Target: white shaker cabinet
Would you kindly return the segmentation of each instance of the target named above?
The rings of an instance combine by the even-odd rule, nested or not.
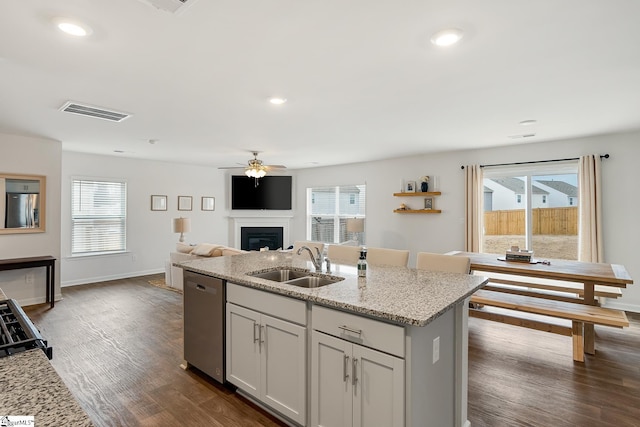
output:
[[[314,330],[312,334],[311,401],[311,426],[316,427],[343,427],[352,426],[363,427],[376,425],[392,427],[404,427],[405,395],[405,361],[401,358],[366,347],[354,342],[367,342],[367,336],[378,338],[388,332],[392,338],[389,343],[397,342],[402,343],[403,329],[367,319],[363,323],[355,316],[321,308],[322,313],[314,312]],[[335,336],[329,335],[333,328],[336,324],[339,331]],[[377,326],[381,326],[387,331],[381,331]]]
[[[306,327],[287,321],[232,303],[227,302],[226,346],[227,356],[227,380],[251,396],[294,421],[302,425],[306,423],[306,398],[307,394],[306,367]],[[252,306],[252,299],[234,299],[233,291],[229,299]],[[257,302],[261,300],[264,307],[275,307],[265,303],[263,295],[259,295]],[[264,294],[260,291],[245,288],[240,291],[244,292]],[[267,294],[271,297],[282,298],[271,294]]]

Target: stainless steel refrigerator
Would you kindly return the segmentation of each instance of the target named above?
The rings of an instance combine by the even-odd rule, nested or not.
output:
[[[39,228],[39,194],[15,193],[6,193],[6,205],[5,228]]]

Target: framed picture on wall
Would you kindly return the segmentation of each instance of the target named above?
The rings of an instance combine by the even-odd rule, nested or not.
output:
[[[178,210],[181,211],[191,211],[192,209],[192,197],[190,196],[178,196]]]
[[[165,195],[151,195],[151,210],[154,211],[166,211],[167,209],[167,196]]]
[[[213,197],[209,197],[203,196],[201,200],[201,210],[204,211],[214,211],[215,209],[215,198]]]

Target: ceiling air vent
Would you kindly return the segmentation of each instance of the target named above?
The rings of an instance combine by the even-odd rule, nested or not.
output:
[[[92,117],[109,121],[120,122],[130,117],[132,114],[107,110],[100,107],[85,105],[74,102],[68,101],[60,108],[60,111],[86,116]]]
[[[164,11],[176,14],[183,11],[185,8],[195,2],[197,0],[139,0],[144,3],[148,4],[157,8]]]

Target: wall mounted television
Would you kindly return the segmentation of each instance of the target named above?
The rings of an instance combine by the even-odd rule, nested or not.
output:
[[[250,178],[244,175],[232,175],[231,180],[231,206],[232,210],[292,210],[292,176],[268,175],[258,180],[258,184],[256,187],[254,178]]]

